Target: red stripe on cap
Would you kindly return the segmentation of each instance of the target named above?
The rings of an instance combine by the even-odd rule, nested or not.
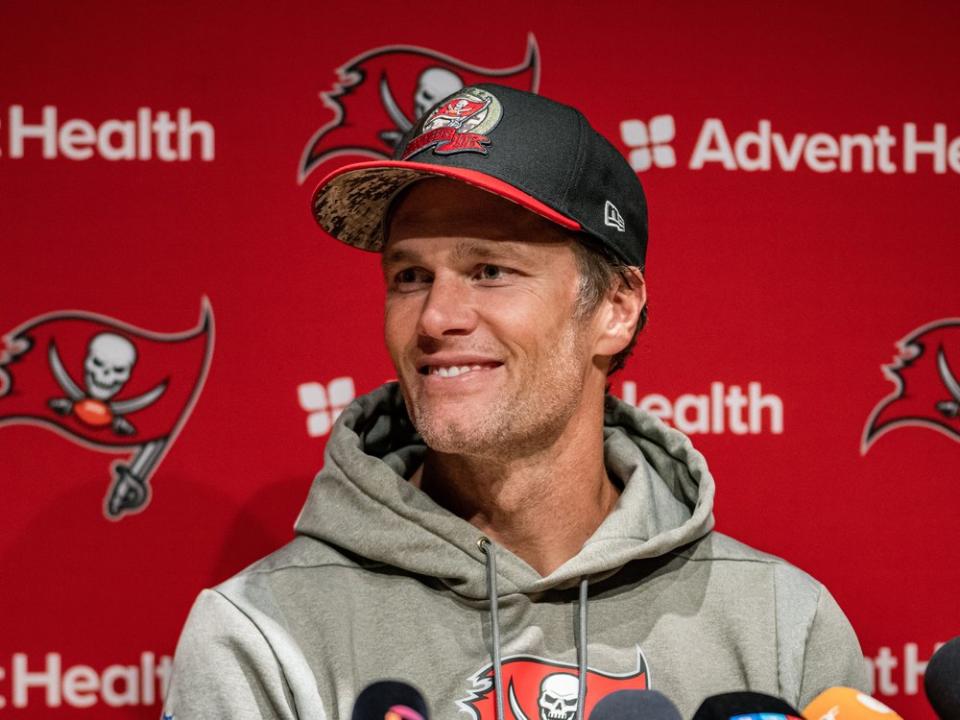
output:
[[[402,168],[420,171],[428,174],[456,179],[497,195],[513,202],[569,230],[579,231],[583,229],[579,222],[566,216],[525,192],[502,180],[479,171],[417,162],[389,160],[385,161],[370,161],[350,164],[334,170],[321,180],[313,194],[314,199],[323,188],[337,177],[350,172],[381,168]]]

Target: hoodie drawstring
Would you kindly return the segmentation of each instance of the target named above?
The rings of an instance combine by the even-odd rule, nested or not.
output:
[[[492,652],[495,698],[496,720],[504,720],[503,702],[501,652],[500,645],[499,613],[497,584],[496,558],[494,545],[488,538],[482,537],[478,542],[479,547],[486,557],[487,590],[491,616]]]
[[[577,647],[579,684],[576,720],[583,720],[583,710],[587,689],[587,665],[588,659],[587,624],[588,578],[585,576],[580,579],[579,588],[578,613],[578,630]]]
[[[491,631],[493,672],[496,720],[504,720],[504,698],[502,684],[502,668],[495,545],[487,538],[482,536],[477,543],[486,558],[487,591],[491,617]],[[587,689],[587,676],[588,654],[587,630],[588,578],[582,577],[579,584],[578,615],[578,630],[576,641],[578,668],[578,697],[576,715],[576,720],[583,720],[583,711]]]

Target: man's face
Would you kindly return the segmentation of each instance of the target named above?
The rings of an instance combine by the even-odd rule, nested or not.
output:
[[[563,430],[581,402],[584,383],[591,365],[596,332],[590,319],[575,318],[579,273],[570,240],[549,222],[511,202],[465,184],[445,179],[430,179],[414,184],[396,204],[383,257],[386,292],[385,336],[411,418],[429,447],[438,452],[506,457],[547,447]]]

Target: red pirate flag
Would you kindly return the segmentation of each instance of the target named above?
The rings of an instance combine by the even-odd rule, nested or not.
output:
[[[316,132],[307,144],[300,163],[299,176],[300,183],[316,168],[328,160],[345,156],[363,156],[375,159],[389,158],[400,138],[428,108],[438,101],[468,85],[491,82],[533,92],[537,92],[539,81],[539,56],[535,37],[531,34],[528,39],[525,57],[519,65],[497,69],[473,65],[423,47],[396,45],[379,47],[363,53],[338,68],[338,80],[332,90],[320,93],[323,103],[334,112],[334,117]]]
[[[504,695],[504,720],[536,720],[541,717],[540,709],[548,711],[551,717],[574,718],[579,702],[579,678],[577,666],[530,656],[514,656],[502,660],[502,684]],[[647,690],[647,665],[642,653],[637,646],[635,667],[623,674],[614,674],[587,669],[586,696],[583,700],[582,717],[588,717],[597,703],[610,693],[621,690]],[[488,666],[471,678],[474,689],[470,695],[457,703],[460,709],[468,713],[476,720],[496,720],[496,704],[492,667]]]
[[[150,332],[102,315],[77,311],[53,312],[32,319],[4,336],[4,346],[0,351],[0,425],[23,423],[43,426],[81,445],[107,452],[133,451],[129,464],[114,463],[115,480],[106,502],[106,513],[111,519],[144,507],[150,497],[147,482],[188,416],[203,385],[213,350],[213,315],[205,298],[197,327],[184,333],[164,334]]]
[[[896,385],[896,390],[879,403],[868,418],[861,445],[863,455],[878,437],[892,429],[908,426],[928,427],[960,441],[960,318],[936,321],[918,328],[897,343],[900,354],[892,364],[883,367],[884,375]]]

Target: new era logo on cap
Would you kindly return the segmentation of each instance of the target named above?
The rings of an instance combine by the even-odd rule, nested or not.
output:
[[[616,228],[620,232],[625,232],[625,224],[622,216],[616,207],[611,201],[607,200],[604,209],[604,225]]]

